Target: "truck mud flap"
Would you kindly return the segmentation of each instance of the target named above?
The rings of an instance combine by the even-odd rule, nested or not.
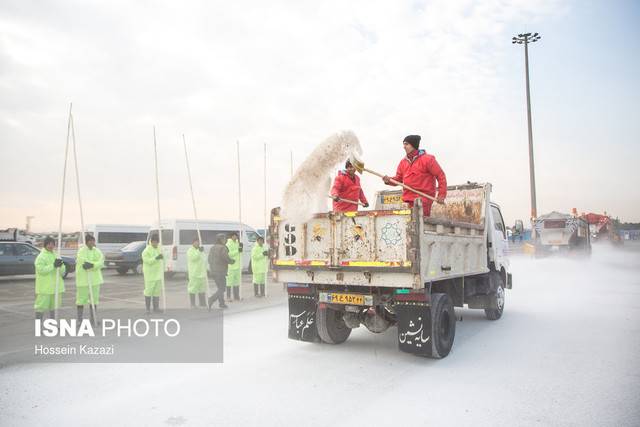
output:
[[[432,341],[431,334],[432,328],[431,317],[431,307],[424,302],[408,302],[397,302],[394,306],[396,314],[398,333],[398,341],[399,349],[404,352],[425,356],[432,356]]]
[[[310,342],[319,342],[320,340],[317,330],[316,323],[316,318],[317,302],[314,296],[308,295],[301,295],[289,294],[289,317],[288,338],[295,340]]]

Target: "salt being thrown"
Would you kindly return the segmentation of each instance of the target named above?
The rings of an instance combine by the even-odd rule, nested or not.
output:
[[[287,186],[283,197],[282,208],[282,216],[295,223],[305,222],[311,218],[314,213],[326,210],[328,196],[331,184],[331,174],[336,167],[347,159],[353,153],[362,154],[362,150],[358,139],[352,131],[344,131],[333,135],[317,146],[300,166]]]

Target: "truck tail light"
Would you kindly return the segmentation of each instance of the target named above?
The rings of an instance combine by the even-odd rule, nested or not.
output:
[[[177,260],[178,257],[177,246],[173,246],[172,251],[172,258],[173,260]]]

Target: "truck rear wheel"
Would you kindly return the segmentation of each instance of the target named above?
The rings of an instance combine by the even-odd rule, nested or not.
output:
[[[431,357],[439,359],[446,357],[449,353],[453,345],[455,336],[456,318],[453,304],[449,296],[444,293],[434,293],[431,298],[432,332],[432,353]]]
[[[117,268],[117,273],[120,275],[124,275],[128,272],[129,268],[130,267],[127,267],[121,266]]]
[[[316,319],[317,321],[317,328],[318,334],[323,342],[330,344],[339,344],[345,341],[349,336],[352,330],[345,323],[343,317],[343,312],[324,306],[326,307],[318,307]]]
[[[505,297],[504,282],[501,275],[496,271],[490,273],[491,288],[496,290],[490,294],[490,298],[491,306],[496,308],[489,308],[485,309],[485,314],[488,320],[496,320],[500,319],[503,313],[505,301]]]

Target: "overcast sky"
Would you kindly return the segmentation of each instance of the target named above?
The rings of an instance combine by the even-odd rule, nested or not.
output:
[[[240,141],[243,221],[258,228],[263,224],[263,143],[267,143],[268,207],[277,206],[290,174],[290,150],[298,165],[317,143],[338,130],[351,129],[359,136],[368,167],[392,174],[403,154],[401,142],[406,134],[422,134],[423,148],[436,156],[452,184],[470,181],[491,182],[508,223],[529,217],[529,185],[523,48],[510,42],[511,36],[523,31],[540,32],[543,39],[530,47],[533,122],[539,215],[553,210],[606,211],[627,221],[640,221],[640,121],[638,115],[640,60],[640,7],[633,1],[299,1],[94,1],[54,2],[2,0],[0,10],[0,228],[24,225],[26,215],[34,215],[33,229],[40,231],[57,229],[69,102],[73,102],[85,220],[89,223],[150,224],[156,217],[153,147],[153,125],[157,129],[162,217],[193,217],[180,134],[186,134],[200,218],[234,219],[238,217],[236,141]],[[80,229],[74,173],[70,162],[64,218],[64,230]],[[383,185],[378,178],[364,177],[363,186],[370,201]]]

